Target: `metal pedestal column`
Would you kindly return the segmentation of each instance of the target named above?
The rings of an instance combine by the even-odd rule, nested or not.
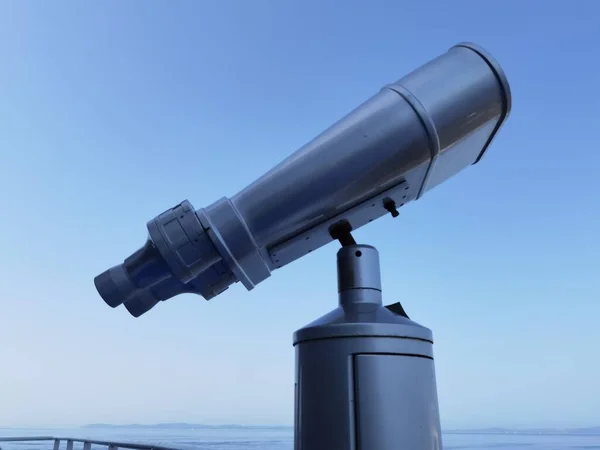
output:
[[[337,254],[339,307],[293,334],[296,354],[295,413],[295,450],[437,450],[442,448],[437,394],[432,347],[432,334],[430,330],[410,320],[399,304],[386,307],[382,304],[379,256],[375,247],[363,245],[346,245]]]

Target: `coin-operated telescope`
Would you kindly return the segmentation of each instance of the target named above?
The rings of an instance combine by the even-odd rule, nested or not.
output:
[[[160,303],[182,293],[196,293],[209,300],[239,281],[249,290],[269,277],[273,271],[337,239],[342,246],[337,256],[339,305],[336,309],[293,334],[296,351],[295,414],[295,450],[326,450],[337,449],[386,450],[397,449],[426,450],[441,449],[440,426],[430,330],[410,320],[399,302],[383,307],[378,252],[374,247],[355,243],[351,231],[387,214],[397,217],[399,208],[481,159],[511,110],[510,89],[504,73],[490,55],[474,44],[462,43],[379,92],[233,197],[223,197],[205,208],[195,210],[187,200],[147,222],[149,237],[145,245],[121,263],[94,278],[99,295],[113,308],[122,304],[136,318]]]

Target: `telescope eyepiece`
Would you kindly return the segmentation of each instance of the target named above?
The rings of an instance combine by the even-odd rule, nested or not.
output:
[[[148,240],[143,247],[138,250],[125,260],[123,264],[115,266],[99,275],[94,280],[97,291],[107,304],[114,308],[139,295],[139,291],[152,286],[171,276],[167,266],[151,240]],[[139,300],[133,300],[133,304]]]
[[[115,308],[120,305],[136,291],[135,287],[131,282],[127,273],[122,264],[111,268],[95,277],[94,282],[96,288],[101,297],[110,307]]]

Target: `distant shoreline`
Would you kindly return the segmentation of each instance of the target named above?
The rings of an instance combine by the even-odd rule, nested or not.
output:
[[[446,434],[499,435],[511,434],[514,435],[546,435],[579,436],[596,436],[600,435],[600,427],[588,427],[586,428],[569,428],[565,429],[553,428],[531,429],[490,428],[486,429],[470,429],[444,430],[443,433]]]
[[[216,429],[271,430],[277,429],[286,430],[292,429],[293,425],[247,425],[231,424],[215,425],[184,423],[160,423],[158,424],[128,424],[124,425],[106,424],[89,424],[82,427],[88,429],[146,429],[197,430]],[[509,434],[518,435],[558,435],[581,436],[595,436],[600,435],[600,426],[596,427],[576,428],[567,428],[563,429],[555,428],[525,429],[497,428],[469,429],[457,429],[443,430],[443,434],[468,434],[491,435]]]
[[[50,427],[46,426],[38,427],[8,427],[0,426],[0,430],[48,430],[71,429],[77,428],[82,429],[143,430],[293,430],[293,425],[253,425],[225,424],[217,425],[186,423],[129,424],[107,424],[97,423],[80,426],[68,427]],[[529,429],[493,428],[469,429],[448,429],[442,430],[442,433],[448,435],[511,435],[532,436],[536,435],[559,436],[600,436],[600,426],[595,427],[569,428],[533,428]]]
[[[202,424],[180,423],[161,423],[157,424],[127,424],[123,425],[107,424],[88,424],[81,427],[81,428],[92,429],[97,429],[101,428],[108,429],[159,429],[182,430],[205,429],[254,429],[259,430],[290,429],[294,427],[291,425],[246,425],[232,424],[212,425]]]

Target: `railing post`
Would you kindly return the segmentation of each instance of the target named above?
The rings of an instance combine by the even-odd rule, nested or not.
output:
[[[89,442],[84,442],[83,449],[84,450],[91,450],[91,443]]]
[[[67,443],[66,450],[73,450],[73,441],[71,440],[67,440]]]
[[[59,439],[55,439],[54,441],[53,450],[59,450],[60,446],[60,441]]]

